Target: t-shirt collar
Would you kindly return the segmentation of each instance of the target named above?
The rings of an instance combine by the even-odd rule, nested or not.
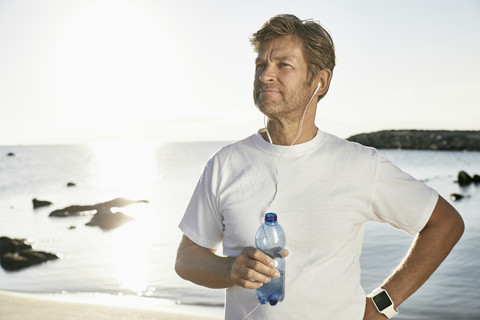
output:
[[[297,154],[307,152],[316,149],[320,147],[324,140],[325,134],[322,130],[318,130],[314,138],[306,142],[300,144],[296,144],[292,146],[278,145],[272,144],[264,139],[262,135],[258,132],[253,135],[254,140],[258,147],[269,151],[272,150],[275,152],[283,152],[286,150],[290,150],[285,154]]]

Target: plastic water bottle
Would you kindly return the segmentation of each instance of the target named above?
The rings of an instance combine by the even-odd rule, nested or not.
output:
[[[283,258],[282,251],[286,244],[286,239],[284,231],[277,221],[277,215],[274,213],[265,213],[265,222],[261,225],[257,231],[255,239],[256,247],[272,258],[275,264],[275,267],[279,272],[281,276],[278,279],[272,278],[270,282],[265,284],[256,290],[256,294],[258,299],[261,304],[266,304],[267,300],[272,306],[283,300],[285,295],[285,259]]]

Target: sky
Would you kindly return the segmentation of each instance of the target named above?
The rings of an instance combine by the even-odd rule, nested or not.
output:
[[[118,140],[190,141],[220,140],[227,141],[243,139],[263,126],[263,116],[255,107],[252,96],[255,55],[248,39],[270,17],[283,13],[296,14],[299,18],[319,20],[331,34],[336,45],[337,62],[328,94],[318,105],[316,124],[322,130],[346,138],[353,134],[389,129],[423,129],[480,130],[480,0],[325,1],[283,0],[270,1],[186,0],[162,1],[133,0],[129,1],[85,0],[0,0],[0,145],[71,144]]]

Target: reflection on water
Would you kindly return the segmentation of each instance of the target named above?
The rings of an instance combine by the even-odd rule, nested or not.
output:
[[[154,187],[157,170],[155,153],[156,145],[148,142],[134,141],[136,142],[96,143],[91,145],[96,157],[92,166],[96,180],[97,189],[106,190],[117,195],[128,195],[137,199],[154,196]],[[156,289],[150,285],[152,278],[147,267],[149,263],[149,247],[154,240],[156,226],[153,222],[153,212],[145,206],[133,205],[133,206],[117,209],[120,211],[136,219],[117,229],[109,239],[112,246],[112,266],[114,266],[111,276],[117,279],[121,291],[128,292],[133,292],[138,295],[151,296]]]
[[[143,210],[139,208],[122,211],[128,211],[128,215],[135,217],[137,223],[130,223],[117,230],[110,240],[114,243],[113,252],[113,264],[115,268],[112,272],[120,284],[121,291],[131,291],[138,295],[151,296],[154,290],[148,285],[152,280],[147,268],[149,261],[149,256],[148,247],[153,241],[153,235],[155,231],[155,226],[147,222],[151,221],[151,217],[144,217],[152,213],[147,210]]]

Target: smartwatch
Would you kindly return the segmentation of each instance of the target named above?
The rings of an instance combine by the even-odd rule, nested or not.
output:
[[[378,311],[383,314],[389,319],[390,319],[399,313],[395,310],[393,302],[386,290],[385,291],[382,287],[378,287],[370,293],[367,297],[371,298],[373,302],[373,303]]]

